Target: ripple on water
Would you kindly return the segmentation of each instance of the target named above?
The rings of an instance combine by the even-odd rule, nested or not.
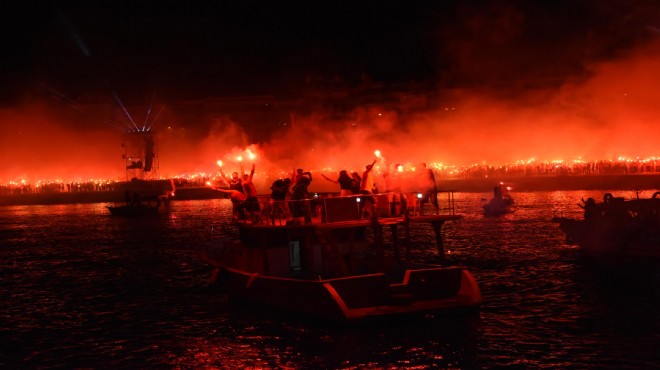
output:
[[[467,266],[478,280],[485,301],[479,315],[446,319],[430,316],[418,322],[393,322],[382,325],[348,327],[328,325],[252,307],[237,306],[204,285],[210,271],[193,253],[194,241],[204,233],[232,233],[230,202],[221,200],[173,202],[171,213],[160,218],[137,222],[108,216],[105,205],[23,206],[0,207],[0,332],[3,342],[0,365],[8,368],[41,367],[60,368],[83,367],[97,368],[206,367],[231,368],[381,368],[386,367],[495,368],[500,367],[549,368],[658,368],[655,352],[659,346],[658,301],[658,272],[604,271],[580,260],[577,249],[565,243],[565,237],[551,219],[554,214],[580,215],[577,203],[581,197],[601,196],[584,192],[515,193],[517,212],[500,218],[483,218],[480,201],[491,194],[456,193],[457,212],[465,219],[443,225],[449,262]],[[418,240],[411,252],[416,259],[437,260],[435,240],[429,228],[416,224],[412,231]]]

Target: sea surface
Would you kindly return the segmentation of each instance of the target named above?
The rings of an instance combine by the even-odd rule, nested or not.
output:
[[[212,233],[233,233],[230,223],[231,204],[226,200],[174,201],[168,214],[158,218],[138,220],[110,217],[104,203],[40,206],[0,206],[0,368],[17,369],[251,368],[358,369],[372,368],[533,369],[660,369],[660,274],[656,268],[632,266],[604,266],[581,258],[577,247],[567,244],[552,216],[581,216],[577,202],[590,196],[601,199],[605,191],[513,192],[517,211],[504,217],[484,218],[480,209],[491,193],[456,193],[456,210],[464,219],[444,224],[445,242],[450,263],[467,266],[477,278],[485,301],[478,314],[447,317],[430,316],[406,321],[384,322],[353,326],[332,325],[273,312],[259,307],[238,307],[206,284],[210,270],[194,253],[196,242]],[[437,260],[432,231],[421,226],[414,229],[420,242],[413,250],[414,259]],[[634,197],[633,192],[610,190],[616,196]]]

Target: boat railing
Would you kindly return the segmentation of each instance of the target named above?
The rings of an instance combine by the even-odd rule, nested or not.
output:
[[[438,214],[430,201],[423,201],[423,195],[417,192],[401,193],[383,193],[342,196],[332,193],[315,193],[309,199],[276,201],[271,199],[267,196],[258,196],[258,204],[239,204],[235,210],[235,222],[244,223],[283,226],[289,224],[317,224],[364,220],[398,218],[432,215],[455,215],[454,190],[438,191]]]

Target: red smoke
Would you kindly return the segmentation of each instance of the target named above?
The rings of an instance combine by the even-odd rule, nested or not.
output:
[[[299,168],[329,172],[344,169],[361,172],[374,158],[374,149],[381,150],[386,163],[437,162],[459,166],[485,162],[496,165],[534,158],[539,160],[572,159],[580,157],[585,160],[615,159],[619,156],[642,157],[658,156],[660,97],[660,43],[656,42],[622,56],[617,60],[592,65],[589,76],[570,79],[559,88],[528,90],[526,94],[506,95],[498,89],[471,89],[441,92],[446,99],[422,113],[407,117],[405,122],[395,112],[394,106],[363,107],[341,118],[329,118],[330,114],[321,113],[293,117],[288,129],[274,134],[272,140],[258,145],[250,142],[250,133],[241,129],[242,122],[232,122],[226,118],[216,118],[205,136],[193,130],[197,122],[166,112],[154,128],[161,177],[217,171],[216,160],[223,160],[226,174],[238,169],[237,154],[249,147],[257,154],[257,172],[277,177]],[[20,107],[0,111],[0,183],[22,180],[65,180],[99,178],[125,180],[121,145],[123,133],[101,123],[105,117],[91,117],[70,112],[66,108],[27,103]]]

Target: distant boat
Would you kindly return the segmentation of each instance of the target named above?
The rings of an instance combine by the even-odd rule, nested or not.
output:
[[[494,192],[493,198],[489,202],[483,206],[484,216],[499,216],[510,213],[513,213],[514,211],[513,207],[514,201],[509,193],[510,187],[504,187],[501,182],[500,185],[495,187],[493,192]]]
[[[110,212],[112,216],[134,217],[149,216],[155,216],[159,214],[159,206],[146,204],[144,205],[133,205],[111,206],[106,207]]]
[[[332,321],[348,322],[371,319],[430,313],[452,313],[477,310],[482,301],[479,288],[472,274],[464,267],[412,262],[398,258],[397,246],[393,245],[395,257],[385,257],[382,228],[389,227],[394,232],[400,226],[407,228],[413,223],[429,223],[433,225],[439,242],[440,225],[445,221],[461,219],[460,215],[406,216],[362,218],[360,197],[329,197],[301,201],[309,217],[276,222],[265,216],[256,221],[244,220],[234,221],[238,231],[237,237],[225,240],[213,239],[199,249],[199,256],[214,268],[211,281],[216,282],[233,298],[269,306],[276,309]],[[388,196],[374,195],[382,209],[390,209],[386,203]],[[407,239],[406,246],[413,242]],[[318,214],[310,214],[316,209]],[[264,203],[264,208],[271,205]]]
[[[630,260],[647,261],[651,260],[660,261],[660,192],[656,192],[651,198],[626,200],[621,197],[615,197],[610,193],[605,194],[602,202],[596,202],[592,197],[578,205],[584,209],[584,217],[580,219],[557,217],[553,219],[566,235],[567,242],[577,244],[583,253],[590,257],[611,258],[617,261]]]

